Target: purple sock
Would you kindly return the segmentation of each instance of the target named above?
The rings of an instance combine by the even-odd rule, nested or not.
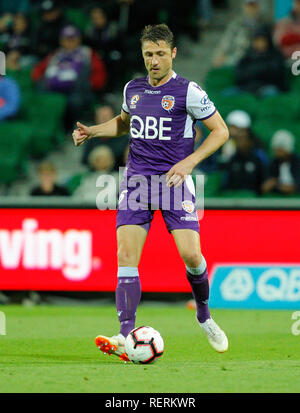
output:
[[[120,332],[125,338],[131,330],[135,327],[136,310],[141,298],[141,289],[140,280],[138,276],[134,277],[119,277],[115,295],[116,297],[116,302],[117,312],[120,323]]]
[[[209,284],[207,276],[207,268],[202,274],[198,275],[193,275],[187,270],[187,278],[191,286],[193,295],[196,303],[197,313],[197,318],[200,323],[204,323],[208,319],[210,318],[210,314],[208,306],[209,292]]]

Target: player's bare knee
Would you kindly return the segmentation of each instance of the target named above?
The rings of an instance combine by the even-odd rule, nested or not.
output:
[[[185,251],[185,252],[181,254],[181,256],[184,262],[188,267],[192,268],[196,268],[201,264],[202,256],[198,251]]]
[[[134,267],[138,265],[137,260],[136,254],[131,252],[128,248],[124,247],[120,247],[119,246],[117,255],[118,259],[118,266],[130,267]]]

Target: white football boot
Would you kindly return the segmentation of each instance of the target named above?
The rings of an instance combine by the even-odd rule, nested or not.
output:
[[[228,340],[226,335],[222,329],[218,326],[212,318],[208,318],[204,323],[201,323],[197,320],[207,337],[209,342],[211,345],[217,352],[222,353],[227,351],[228,347]]]
[[[95,342],[100,351],[102,351],[104,354],[113,355],[119,356],[120,360],[123,361],[130,361],[125,351],[125,338],[122,334],[118,334],[118,335],[110,337],[100,335],[95,338]]]

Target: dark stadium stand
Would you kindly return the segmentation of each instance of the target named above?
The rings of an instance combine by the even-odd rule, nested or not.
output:
[[[22,174],[26,173],[26,166],[29,153],[30,142],[33,135],[33,129],[27,122],[17,121],[12,122],[0,122],[0,151],[1,155],[0,170],[0,183],[10,184]]]
[[[34,157],[43,157],[63,141],[63,127],[62,122],[66,104],[66,99],[64,95],[57,93],[37,93],[33,91],[23,93],[22,98],[21,117],[30,124],[33,130],[32,137],[30,144],[30,154]]]
[[[213,69],[208,72],[205,85],[206,90],[220,111],[224,119],[233,110],[239,109],[248,112],[252,119],[254,132],[262,140],[265,145],[265,149],[269,150],[269,144],[272,136],[278,129],[287,129],[295,135],[296,139],[296,152],[300,155],[300,126],[299,122],[300,114],[300,76],[291,76],[289,80],[290,88],[288,92],[269,97],[259,98],[252,94],[244,93],[231,96],[224,96],[223,91],[234,85],[234,69],[225,67],[227,68]]]
[[[0,167],[0,184],[10,185],[20,178],[26,177],[27,165],[30,160],[40,160],[46,157],[66,142],[65,132],[63,127],[66,104],[66,97],[59,93],[47,93],[38,91],[32,80],[31,74],[33,64],[17,70],[7,69],[7,75],[16,81],[20,87],[22,102],[18,115],[0,124],[0,150],[3,160]],[[268,97],[258,97],[251,93],[230,94],[230,90],[235,84],[235,69],[230,67],[223,67],[219,68],[211,68],[207,74],[203,85],[209,96],[214,102],[224,118],[233,110],[244,110],[251,116],[253,133],[261,140],[266,152],[271,156],[270,141],[274,133],[280,129],[286,129],[293,133],[296,139],[295,146],[296,153],[300,155],[300,76],[293,76],[288,66],[286,72],[286,78],[289,88],[288,92]],[[205,197],[237,197],[256,196],[252,193],[238,192],[220,192],[222,174],[221,170],[206,174]],[[90,21],[89,10],[87,6],[79,8],[73,7],[65,7],[64,14],[67,21],[78,27],[83,34]],[[33,28],[37,25],[39,17],[38,9],[34,8],[30,11],[31,24]],[[158,14],[159,18],[167,20],[163,6]],[[120,94],[120,88],[110,94],[109,99],[114,94]],[[111,13],[113,19],[117,18],[117,13]],[[75,164],[71,173],[77,169]],[[191,47],[197,44],[191,42]],[[99,102],[99,96],[94,101]],[[201,38],[197,45],[201,45]],[[135,68],[132,68],[132,76]]]

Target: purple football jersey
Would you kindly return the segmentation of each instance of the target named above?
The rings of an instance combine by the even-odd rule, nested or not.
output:
[[[149,83],[148,76],[132,80],[125,85],[122,109],[130,115],[130,149],[126,167],[128,176],[137,174],[144,175],[156,175],[168,172],[171,167],[191,154],[194,150],[195,131],[193,127],[196,120],[204,120],[212,116],[216,111],[214,104],[210,101],[205,91],[200,88],[195,82],[191,82],[173,72],[173,76],[168,81],[162,85],[154,87]]]

